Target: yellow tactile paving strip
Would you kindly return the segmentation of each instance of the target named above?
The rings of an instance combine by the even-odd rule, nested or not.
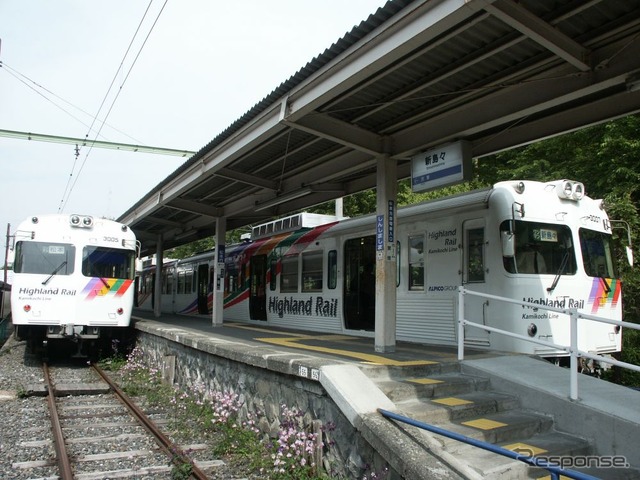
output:
[[[448,406],[455,406],[462,405],[471,404],[474,402],[454,397],[446,397],[444,398],[443,398],[432,400],[432,402]]]
[[[479,429],[484,430],[491,430],[509,425],[504,423],[488,419],[482,418],[474,420],[462,422],[462,425],[468,426]]]
[[[424,385],[431,385],[435,384],[444,383],[444,381],[435,379],[427,378],[409,378],[405,380],[407,382],[419,384]]]
[[[324,340],[333,342],[342,341],[354,340],[354,337],[336,334],[322,335],[294,334],[287,332],[287,337],[271,337],[255,338],[255,340],[262,342],[285,347],[305,350],[343,356],[360,360],[364,363],[376,365],[395,366],[408,366],[433,365],[440,362],[428,360],[412,360],[404,361],[392,359],[379,355],[362,352],[312,345],[302,343],[306,340],[315,341],[320,341]],[[237,324],[233,324],[232,327],[258,331],[263,331],[267,333],[274,334],[273,330],[265,329]]]

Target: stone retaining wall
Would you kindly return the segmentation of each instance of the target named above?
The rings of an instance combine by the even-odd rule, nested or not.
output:
[[[354,478],[362,479],[365,475],[382,472],[386,463],[351,424],[317,381],[264,368],[214,354],[150,332],[139,331],[137,344],[154,365],[162,367],[167,380],[182,388],[204,385],[211,391],[236,394],[243,403],[239,420],[247,420],[247,413],[259,418],[258,426],[264,434],[276,438],[280,423],[280,413],[283,405],[304,413],[304,424],[321,431],[324,444],[321,461],[326,472],[334,478]],[[396,477],[391,475],[386,478]]]

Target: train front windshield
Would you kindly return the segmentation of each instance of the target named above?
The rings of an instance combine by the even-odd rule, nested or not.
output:
[[[569,227],[564,225],[519,221],[512,222],[506,221],[501,226],[501,231],[508,231],[512,224],[515,241],[515,255],[511,257],[504,257],[505,269],[510,273],[533,274],[570,275],[576,274],[579,257],[573,244],[571,231]],[[616,278],[611,245],[611,235],[584,228],[579,229],[580,248],[584,270],[589,277]]]
[[[135,271],[135,253],[129,250],[92,246],[86,246],[83,250],[82,275],[89,277],[96,277],[126,279],[133,279]]]
[[[615,269],[615,263],[613,259],[611,244],[611,235],[582,228],[579,231],[583,262],[586,274],[591,277],[612,278],[617,278],[617,273]]]
[[[515,257],[504,257],[504,264],[507,271],[511,273],[529,274],[572,275],[576,274],[576,257],[570,228],[566,225],[550,224],[535,222],[514,221],[514,233],[515,239]],[[507,232],[512,222],[505,221],[500,229]]]
[[[15,250],[14,269],[15,273],[57,275],[69,275],[73,274],[74,268],[75,248],[72,244],[26,241],[17,241]]]

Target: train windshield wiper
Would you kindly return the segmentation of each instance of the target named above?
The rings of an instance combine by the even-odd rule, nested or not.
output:
[[[560,266],[552,283],[551,287],[547,288],[547,292],[552,292],[556,287],[558,283],[560,278],[563,274],[569,259],[569,251],[567,250],[564,255],[561,262]]]
[[[42,282],[42,285],[46,285],[61,269],[67,265],[67,261],[65,259],[49,276],[49,277]]]

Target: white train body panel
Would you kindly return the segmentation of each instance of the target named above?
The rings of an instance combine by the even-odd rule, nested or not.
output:
[[[135,235],[125,226],[109,220],[77,215],[43,215],[21,222],[15,234],[15,257],[12,291],[12,323],[18,327],[41,328],[44,336],[51,338],[74,337],[96,338],[101,328],[117,328],[129,326],[135,290],[134,284],[136,247]],[[70,217],[76,217],[79,223],[71,225]]]
[[[396,323],[396,338],[401,341],[452,346],[457,342],[458,286],[474,291],[560,308],[576,308],[581,312],[621,321],[620,281],[614,278],[609,241],[611,234],[609,221],[599,202],[572,191],[562,192],[563,182],[502,182],[489,189],[398,209],[395,233],[398,249]],[[365,276],[368,264],[375,261],[375,215],[279,234],[227,248],[225,263],[225,299],[224,320],[262,324],[313,331],[373,336],[375,301]],[[569,345],[569,318],[563,314],[465,295],[465,316],[467,320],[558,344]],[[213,252],[194,259],[180,260],[173,265],[173,275],[181,268],[206,272],[209,282],[199,277],[191,282],[193,292],[165,292],[162,307],[176,313],[210,313],[214,261]],[[464,342],[480,348],[555,356],[564,354],[556,350],[467,326]],[[621,335],[610,325],[581,319],[579,326],[579,349],[601,353],[618,352],[621,347]],[[502,245],[505,237],[511,237],[513,253]],[[201,295],[199,304],[195,292],[199,284]],[[149,299],[141,307],[152,308]]]

